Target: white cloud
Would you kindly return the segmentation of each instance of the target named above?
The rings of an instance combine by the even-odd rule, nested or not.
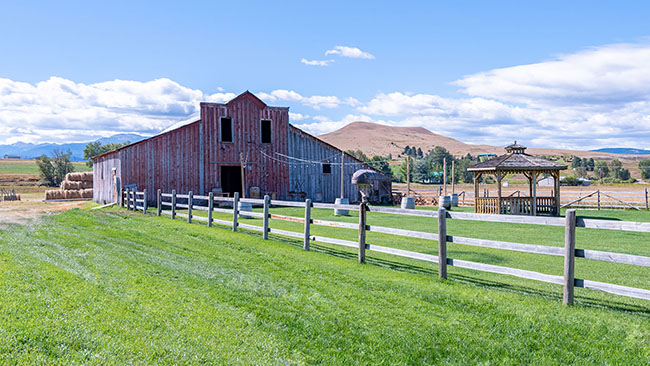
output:
[[[327,66],[331,63],[335,62],[335,61],[331,59],[329,60],[308,60],[304,58],[302,58],[301,61],[301,63],[312,66]]]
[[[87,141],[117,133],[137,133],[148,135],[157,133],[176,121],[180,121],[197,112],[199,101],[228,101],[236,95],[231,93],[217,93],[205,96],[201,91],[184,87],[168,79],[158,79],[146,82],[119,80],[89,84],[78,83],[59,77],[52,77],[47,80],[34,85],[7,79],[0,79],[0,143],[10,143],[18,141],[37,142]]]
[[[289,112],[289,115],[290,121],[295,122],[304,120],[311,117],[308,115],[307,115],[299,113]]]
[[[314,96],[306,97],[294,91],[279,89],[268,93],[263,92],[257,93],[257,96],[266,101],[273,103],[279,101],[297,102],[315,109],[326,108],[336,108],[342,105],[347,105],[354,106],[360,103],[355,98],[347,98],[343,100],[335,96]]]
[[[316,122],[304,123],[297,125],[299,128],[304,130],[313,135],[319,135],[330,132],[343,127],[348,124],[352,122],[359,121],[372,121],[372,117],[365,115],[361,115],[347,114],[343,119],[336,121],[331,120],[329,117],[320,115],[311,118]]]
[[[332,54],[350,58],[373,59],[376,57],[368,52],[365,52],[356,47],[340,46],[335,46],[334,48],[326,51],[325,54],[326,56]]]
[[[537,106],[573,106],[608,109],[612,106],[650,99],[650,43],[641,44],[619,44],[587,49],[573,54],[564,55],[552,60],[533,64],[497,69],[466,76],[454,83],[462,87],[462,91],[469,95]]]

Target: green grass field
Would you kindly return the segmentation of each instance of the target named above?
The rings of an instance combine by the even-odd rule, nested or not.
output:
[[[25,159],[0,159],[0,174],[24,174],[39,175],[39,171],[35,160]],[[85,162],[72,162],[75,172],[79,172],[92,171],[92,167],[88,167]]]
[[[357,265],[353,250],[315,243],[311,252],[302,251],[301,243],[274,236],[266,242],[255,232],[234,233],[226,228],[192,224],[114,208],[100,211],[74,210],[0,233],[0,363],[63,364],[374,364],[558,364],[646,365],[650,357],[650,303],[578,289],[575,307],[561,306],[561,287],[450,267],[449,280],[438,280],[435,265],[368,252],[368,265]],[[561,245],[561,227],[544,233],[522,228],[490,228],[449,220],[450,234],[470,233],[475,237],[508,237],[514,241]],[[545,272],[557,273],[556,263],[539,263],[545,256],[513,257],[507,252],[488,252],[471,247],[450,249],[450,255],[525,267],[550,266]],[[620,276],[604,262],[605,277],[648,289],[648,272],[631,273],[632,266],[620,265]],[[616,247],[597,229],[595,234],[578,230],[578,241],[584,247]],[[648,255],[647,243],[618,232],[621,237],[619,251]],[[407,229],[419,224],[410,218],[397,221],[388,215],[370,215],[368,219]],[[434,253],[431,243],[392,239],[392,245]],[[578,263],[577,276],[596,275],[598,262]],[[368,242],[389,241],[388,237],[377,236]],[[347,230],[340,229],[335,235],[348,236]],[[274,227],[289,223],[271,221]],[[317,210],[322,217],[331,213]]]

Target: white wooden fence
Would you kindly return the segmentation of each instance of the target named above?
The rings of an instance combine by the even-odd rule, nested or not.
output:
[[[172,218],[183,217],[190,223],[194,220],[205,221],[209,227],[216,223],[229,226],[234,231],[243,228],[262,232],[265,240],[270,233],[301,239],[305,250],[310,250],[310,242],[320,242],[356,248],[359,263],[365,262],[365,253],[369,250],[438,264],[439,278],[447,278],[447,266],[451,266],[507,275],[544,282],[564,285],[563,303],[569,305],[574,303],[574,287],[581,287],[629,297],[650,300],[650,290],[575,278],[575,257],[639,266],[650,267],[650,257],[583,249],[576,249],[575,227],[636,232],[650,232],[650,223],[576,218],[575,210],[566,210],[566,218],[479,214],[456,212],[447,212],[443,207],[437,211],[411,210],[378,206],[358,205],[340,205],[321,203],[270,200],[269,195],[261,199],[240,199],[237,193],[234,198],[216,197],[211,193],[207,196],[189,194],[163,193],[159,189],[156,196],[158,216],[165,214]],[[447,219],[557,226],[565,226],[565,248],[479,239],[448,235],[446,223]],[[513,268],[455,259],[447,257],[447,243],[452,243],[505,250],[564,257],[564,275],[560,276]],[[365,224],[367,211],[377,213],[437,218],[438,233],[431,233],[370,225]],[[407,237],[434,240],[438,245],[438,256],[367,243],[365,233],[369,231]],[[311,219],[311,208],[339,209],[359,211],[359,224]],[[311,235],[310,230],[311,225],[358,230],[358,240],[354,241]],[[123,191],[123,206],[129,209],[147,212],[147,190],[141,192]],[[304,223],[303,233],[271,228],[270,220],[278,220]],[[304,217],[294,217],[269,213],[272,206],[304,207]],[[238,212],[239,201],[263,206],[263,212]],[[242,216],[263,218],[262,226],[246,224],[237,221]],[[232,220],[213,219],[213,212],[232,214]],[[214,202],[228,202],[233,208],[216,208]],[[207,211],[207,217],[193,215],[193,210]],[[177,208],[187,209],[187,213],[177,213]],[[186,200],[186,204],[177,203],[177,199]]]

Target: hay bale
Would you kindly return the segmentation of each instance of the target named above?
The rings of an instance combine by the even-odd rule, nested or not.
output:
[[[65,199],[77,199],[82,198],[80,190],[65,190]]]
[[[93,189],[82,189],[81,192],[82,198],[93,198]]]
[[[45,193],[45,199],[48,200],[57,199],[56,197],[57,193],[55,193],[60,191],[56,190],[46,190]]]
[[[87,182],[75,181],[70,181],[66,180],[61,183],[61,189],[64,190],[79,190],[84,188],[83,184]]]
[[[84,181],[83,180],[81,189],[92,189],[93,187],[93,181],[91,180],[89,181]]]
[[[65,181],[81,181],[82,175],[84,173],[79,173],[74,172],[66,174]]]
[[[65,178],[65,181],[86,182],[92,182],[93,180],[93,172],[75,172],[71,173],[68,173]]]
[[[81,181],[86,182],[92,182],[93,180],[93,172],[84,172],[79,174],[81,174]]]

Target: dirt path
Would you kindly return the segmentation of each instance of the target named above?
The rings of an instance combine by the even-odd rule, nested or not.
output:
[[[21,196],[21,201],[0,201],[0,230],[6,229],[14,225],[19,225],[24,224],[33,219],[42,216],[75,208],[82,207],[88,204],[88,201],[49,202],[42,202],[44,195],[41,191],[36,193],[23,193]]]

